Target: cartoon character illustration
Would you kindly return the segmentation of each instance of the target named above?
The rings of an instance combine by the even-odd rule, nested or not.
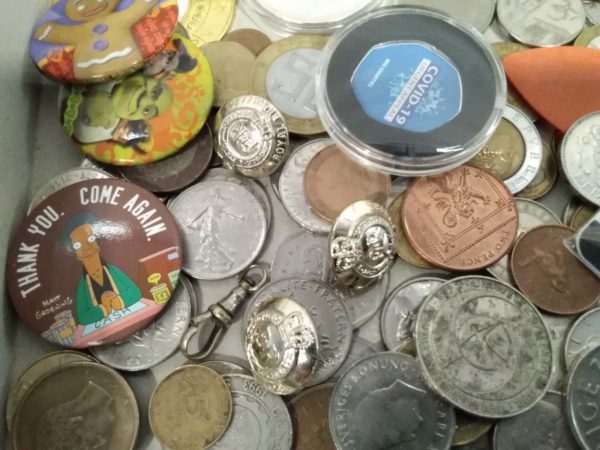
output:
[[[173,78],[176,74],[187,73],[195,69],[199,61],[191,56],[181,39],[174,38],[172,42],[174,49],[166,49],[161,52],[144,67],[143,74],[158,78]]]
[[[77,286],[75,298],[77,321],[83,325],[91,324],[109,316],[114,311],[118,311],[137,303],[142,297],[141,291],[131,279],[121,270],[114,265],[107,263],[101,259],[101,249],[98,239],[102,238],[100,222],[93,214],[85,212],[73,217],[66,226],[60,238],[61,244],[74,253],[83,266],[83,273]]]
[[[74,23],[64,24],[56,22],[49,22],[41,24],[34,32],[34,38],[43,42],[74,46],[73,65],[75,79],[84,80],[93,78],[98,72],[100,66],[104,72],[118,73],[120,68],[137,65],[144,59],[131,30],[133,26],[145,16],[158,4],[160,0],[133,0],[127,9],[116,11],[122,0],[67,0],[64,7],[64,16]]]

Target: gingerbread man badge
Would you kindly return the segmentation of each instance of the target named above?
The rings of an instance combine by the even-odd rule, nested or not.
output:
[[[155,57],[168,44],[177,23],[178,11],[176,0],[59,0],[35,25],[30,41],[30,53],[37,66],[46,74],[61,81],[81,83],[94,83],[122,77],[142,67],[144,63]]]

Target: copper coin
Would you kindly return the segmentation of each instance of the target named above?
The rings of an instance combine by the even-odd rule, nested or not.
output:
[[[402,208],[404,230],[410,243],[423,258],[435,266],[452,271],[472,271],[486,268],[501,259],[510,249],[517,235],[518,223],[518,215],[514,198],[502,181],[483,169],[467,166],[462,166],[443,174],[419,178],[407,190]]]
[[[236,42],[244,46],[257,56],[265,49],[273,43],[267,35],[256,29],[249,29],[239,29],[231,32],[226,35],[223,40]]]
[[[348,157],[335,145],[331,145],[320,152],[309,162],[304,175],[304,190],[308,203],[315,213],[324,219],[333,223],[339,214],[348,206],[358,201],[369,200],[382,205],[384,204],[391,190],[391,176],[366,168]]]
[[[535,228],[521,236],[515,245],[511,258],[511,269],[513,277],[517,286],[530,301],[540,308],[551,313],[563,315],[579,314],[595,306],[600,298],[600,280],[579,261],[563,244],[564,240],[571,237],[575,231],[571,228],[559,225],[549,225]]]
[[[290,401],[292,419],[294,426],[294,450],[311,450],[315,449],[324,450],[335,450],[336,448],[330,433],[329,422],[329,406],[332,393],[335,385],[333,384],[324,384],[305,390]]]

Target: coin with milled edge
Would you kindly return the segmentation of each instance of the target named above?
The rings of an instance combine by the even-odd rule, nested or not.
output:
[[[581,0],[562,0],[557,4],[551,1],[525,0],[497,0],[497,14],[501,23],[514,39],[528,46],[549,47],[564,45],[574,40],[582,30],[585,24],[585,12]]]
[[[596,308],[579,317],[570,329],[566,339],[566,344],[564,348],[564,355],[567,368],[571,368],[577,358],[591,349],[600,345],[600,308]]]
[[[225,41],[232,41],[243,45],[251,51],[255,56],[259,56],[272,42],[268,36],[262,32],[258,30],[250,28],[245,28],[243,29],[238,29],[230,32],[222,39]]]
[[[556,155],[549,142],[542,137],[542,147],[543,149],[541,166],[537,176],[533,180],[525,189],[518,193],[519,197],[535,200],[544,196],[550,192],[556,183],[558,176],[558,163]]]
[[[562,391],[567,374],[567,368],[565,360],[565,347],[567,339],[567,334],[574,321],[572,317],[568,316],[559,316],[542,313],[542,317],[550,333],[553,355],[553,372],[550,380],[549,389],[552,390]]]
[[[334,388],[334,384],[326,384],[313,387],[302,392],[290,400],[290,412],[296,432],[294,442],[294,450],[336,450],[329,428],[329,419],[328,415],[331,396]]]
[[[292,277],[297,277],[307,279],[314,279],[326,282],[329,280],[331,273],[330,261],[328,255],[328,241],[326,237],[303,230],[285,238],[276,250],[275,255],[271,264],[270,279],[274,280]]]
[[[358,361],[363,359],[366,357],[379,352],[379,349],[375,345],[368,341],[359,337],[355,334],[353,338],[350,350],[343,364],[332,376],[328,381],[333,382],[337,381],[348,369]]]
[[[394,4],[402,4],[423,6],[437,9],[447,14],[454,19],[473,26],[482,34],[487,29],[492,21],[495,11],[495,0],[446,0],[442,2],[438,0],[397,0]]]
[[[336,447],[340,450],[361,450],[402,448],[427,449],[450,449],[455,426],[455,417],[453,409],[446,403],[430,392],[421,379],[421,373],[415,359],[410,356],[398,353],[387,352],[369,356],[355,363],[338,381],[331,398],[329,414],[330,428]]]
[[[163,447],[173,450],[190,450],[209,447],[219,440],[230,424],[233,409],[231,392],[229,387],[218,373],[202,365],[187,365],[177,369],[164,378],[155,389],[152,395],[149,406],[149,420],[152,431]]]
[[[236,0],[189,0],[189,5],[181,21],[182,25],[186,28],[192,40],[197,46],[201,46],[209,42],[218,41],[226,34],[230,27],[233,20],[236,9]]]
[[[441,396],[457,407],[468,413],[487,418],[504,418],[519,414],[529,409],[541,399],[547,390],[552,371],[552,348],[549,334],[545,324],[534,306],[518,291],[507,284],[491,278],[476,276],[465,276],[445,283],[425,300],[418,313],[415,330],[415,338],[419,360],[426,382]]]
[[[515,201],[519,215],[518,220],[519,227],[518,232],[518,236],[536,227],[544,225],[560,225],[560,221],[550,209],[540,203],[516,197]],[[487,269],[493,276],[507,283],[512,283],[512,279],[510,269],[510,259],[509,255],[505,255],[502,259]]]
[[[356,329],[361,327],[372,318],[376,314],[386,298],[390,282],[390,277],[389,272],[383,275],[382,279],[365,288],[357,290],[346,287],[336,280],[330,280],[329,285],[333,287],[340,296],[348,310],[352,327]]]
[[[223,377],[231,391],[233,402],[233,413],[231,423],[221,438],[209,448],[216,450],[237,450],[241,449],[254,450],[288,450],[292,449],[293,433],[291,417],[283,400],[276,395],[269,392],[252,377],[245,375],[231,374]]]
[[[600,25],[600,2],[597,0],[584,0],[582,1],[584,8],[587,17],[590,22],[596,25]]]
[[[396,288],[389,296],[381,312],[381,318],[380,322],[382,339],[385,345],[388,349],[394,351],[400,347],[404,347],[413,337],[414,324],[418,309],[425,298],[447,281],[443,279],[434,277],[422,277],[409,280]]]
[[[591,27],[585,28],[577,38],[574,44],[576,46],[586,47],[600,49],[600,25],[596,25]]]

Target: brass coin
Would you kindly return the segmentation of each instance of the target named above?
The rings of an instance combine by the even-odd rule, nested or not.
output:
[[[226,34],[230,27],[233,20],[236,8],[236,0],[189,0],[189,4],[187,9],[181,22],[188,32],[192,41],[199,47],[207,43],[218,41]]]
[[[149,407],[149,418],[152,431],[163,446],[171,450],[195,450],[207,448],[214,444],[223,434],[229,425],[232,414],[232,396],[229,387],[219,374],[210,368],[199,365],[188,365],[179,368],[172,372],[157,386],[152,395]]]
[[[477,440],[491,429],[493,422],[488,420],[467,414],[458,410],[455,410],[456,414],[456,430],[453,439],[452,446],[460,446],[469,444]]]
[[[296,35],[275,42],[262,52],[253,64],[250,72],[251,88],[253,94],[268,99],[281,111],[284,116],[290,132],[301,135],[312,135],[324,132],[325,130],[314,105],[316,72],[321,52],[327,42],[328,38],[324,36],[312,35]]]
[[[139,426],[139,416],[137,403],[132,390],[123,378],[114,370],[95,362],[73,362],[55,368],[38,380],[27,392],[16,410],[13,425],[12,445],[16,449],[72,450],[92,449],[121,450],[134,449]]]
[[[315,213],[324,219],[333,223],[341,212],[350,205],[358,201],[367,200],[384,205],[391,188],[391,176],[367,168],[352,160],[335,145],[331,145],[318,153],[308,164],[304,176],[304,189],[307,201]]]
[[[593,206],[586,204],[581,204],[575,211],[572,216],[570,220],[569,226],[574,229],[577,230],[590,220],[597,212],[597,208]]]
[[[507,120],[503,118],[489,141],[486,145],[475,157],[470,160],[469,164],[488,170],[502,180],[506,180],[514,175],[521,167],[524,161],[526,149],[524,140],[517,127]]]
[[[586,47],[600,49],[600,25],[596,25],[591,27],[585,28],[577,38],[574,43],[575,46]]]
[[[231,41],[239,43],[247,48],[256,56],[260,55],[266,48],[272,44],[271,39],[264,33],[255,29],[246,28],[233,31],[227,34],[223,39],[225,41]]]
[[[425,269],[432,269],[434,267],[421,257],[411,245],[405,235],[402,224],[401,215],[401,211],[404,193],[400,193],[393,201],[388,210],[395,228],[396,230],[396,251],[399,257],[404,261],[414,266]]]
[[[209,43],[203,46],[202,50],[208,60],[212,70],[214,79],[215,91],[213,106],[220,107],[234,98],[250,94],[250,82],[248,76],[248,67],[254,62],[255,58],[254,54],[244,46],[236,42],[223,41]]]
[[[32,364],[21,374],[12,388],[9,392],[6,403],[6,410],[7,430],[11,430],[14,414],[20,402],[30,388],[34,384],[47,373],[57,367],[74,362],[97,362],[95,358],[85,353],[67,350],[50,353],[44,356]]]
[[[550,192],[556,183],[558,176],[558,165],[556,156],[550,145],[547,141],[543,140],[543,150],[541,167],[539,172],[530,185],[518,194],[519,197],[534,200],[541,198]]]

